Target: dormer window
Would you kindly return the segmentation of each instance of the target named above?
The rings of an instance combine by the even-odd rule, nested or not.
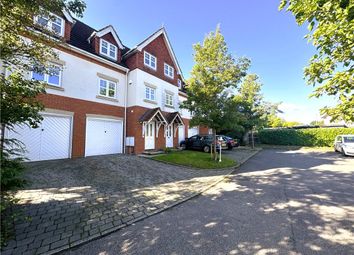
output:
[[[100,39],[100,54],[115,60],[117,60],[117,47],[114,45],[108,42],[103,39]]]
[[[64,19],[54,14],[50,14],[51,16],[52,17],[44,16],[38,16],[35,18],[35,22],[39,25],[48,30],[56,34],[56,35],[63,36],[64,34]]]
[[[174,68],[171,66],[165,63],[164,66],[164,72],[165,76],[166,76],[173,79],[174,77]]]
[[[157,63],[156,57],[147,52],[144,52],[144,64],[149,67],[155,70],[156,70],[156,61]]]

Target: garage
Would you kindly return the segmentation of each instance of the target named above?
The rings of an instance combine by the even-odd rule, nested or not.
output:
[[[71,135],[72,117],[70,116],[55,114],[48,114],[42,113],[43,119],[38,128],[30,128],[25,125],[17,126],[14,131],[9,132],[8,137],[17,139],[23,143],[26,149],[24,156],[30,161],[34,161],[69,158],[71,151]]]
[[[85,156],[101,155],[110,154],[122,153],[123,141],[123,122],[122,120],[88,117],[86,120],[86,135],[85,152]]]

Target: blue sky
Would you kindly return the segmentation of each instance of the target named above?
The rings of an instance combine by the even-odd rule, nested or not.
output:
[[[330,98],[315,99],[308,99],[313,87],[307,86],[303,76],[303,69],[315,51],[312,45],[308,43],[304,36],[307,32],[306,27],[299,27],[290,13],[278,11],[279,0],[221,0],[217,1],[205,0],[178,0],[163,1],[127,0],[123,1],[105,0],[86,0],[87,7],[82,21],[97,29],[101,28],[109,24],[113,25],[117,31],[120,38],[128,47],[133,47],[163,25],[166,29],[184,75],[187,79],[193,65],[192,44],[202,42],[206,34],[216,28],[217,24],[221,25],[221,30],[229,47],[229,51],[236,56],[244,56],[251,59],[252,65],[249,72],[258,74],[263,84],[263,90],[266,100],[283,103],[281,108],[286,112],[281,116],[288,120],[294,120],[306,123],[315,119],[319,119],[318,108],[332,103]]]

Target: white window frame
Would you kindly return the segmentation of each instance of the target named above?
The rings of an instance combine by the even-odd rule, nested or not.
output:
[[[117,55],[118,47],[111,43],[101,38],[100,41],[100,46],[99,48],[100,54],[105,56],[111,59],[117,60]],[[102,50],[102,45],[103,43],[107,43],[107,53],[104,53]],[[113,58],[110,54],[111,47],[115,49],[115,54]]]
[[[108,79],[102,78],[99,77],[98,82],[98,95],[100,96],[109,98],[114,99],[117,97],[117,82],[113,81]],[[106,82],[106,93],[105,95],[101,94],[100,88],[101,86],[101,80]],[[114,96],[109,96],[109,83],[113,83],[115,85],[114,90]]]
[[[182,83],[181,79],[178,79],[178,88],[181,89],[182,89]]]
[[[166,92],[165,97],[165,105],[168,106],[173,107],[173,94],[169,93]]]
[[[173,79],[174,77],[174,68],[166,63],[164,63],[164,72],[165,76],[166,76]],[[166,73],[166,69],[167,67],[167,71]]]
[[[157,68],[157,58],[153,55],[145,51],[144,52],[144,65],[154,70],[158,69]],[[151,65],[151,61],[152,63],[151,59],[154,58],[155,60],[155,67]],[[146,56],[148,57],[149,61],[149,63],[147,63],[145,62]]]
[[[55,32],[52,27],[53,21],[48,15],[48,17],[42,16],[41,17],[48,20],[48,22],[46,26],[44,27],[48,30],[62,37],[64,36],[65,27],[65,23],[63,18],[59,16],[52,13],[50,13],[50,15],[55,17],[59,19],[60,19],[61,23],[61,30],[59,34],[55,33]],[[35,23],[41,26],[41,24],[37,22],[40,16],[36,16],[35,19]]]
[[[49,85],[57,87],[62,87],[62,72],[63,66],[58,64],[55,64],[51,63],[50,66],[54,66],[59,67],[59,84],[50,83],[49,80],[50,74],[44,73],[44,78],[43,82],[47,83]],[[35,72],[31,71],[30,76],[31,79],[35,79],[33,77],[33,73]]]
[[[146,85],[145,84],[144,98],[147,100],[152,101],[156,101],[156,88]],[[152,93],[150,92],[153,91],[154,91],[154,99],[151,98]],[[149,89],[149,94],[148,92],[149,97],[147,97],[147,89]]]

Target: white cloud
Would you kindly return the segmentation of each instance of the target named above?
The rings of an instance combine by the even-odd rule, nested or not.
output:
[[[321,117],[319,113],[319,108],[296,104],[288,103],[282,103],[279,107],[279,109],[284,113],[280,113],[279,116],[287,121],[294,121],[299,122],[304,124],[308,124],[312,121],[321,119]]]

